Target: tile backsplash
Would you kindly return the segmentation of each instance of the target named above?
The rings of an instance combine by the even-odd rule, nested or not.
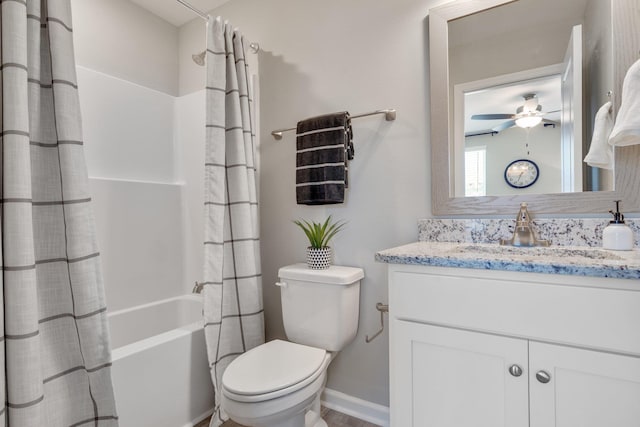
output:
[[[508,238],[512,236],[515,225],[515,219],[423,219],[418,221],[419,235],[418,241],[426,241],[468,243],[497,243],[502,238]],[[597,247],[602,246],[602,231],[609,223],[609,219],[594,218],[579,219],[575,218],[555,219],[536,219],[532,221],[534,231],[538,239],[549,240],[552,245],[561,246],[586,246]],[[635,236],[635,247],[640,247],[640,220],[629,219],[625,222],[631,227]]]

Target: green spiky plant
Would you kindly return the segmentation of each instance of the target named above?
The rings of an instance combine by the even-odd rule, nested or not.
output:
[[[347,222],[341,221],[331,222],[331,215],[323,223],[309,222],[305,220],[298,220],[292,221],[303,230],[309,241],[311,247],[318,249],[327,247],[330,241],[344,226]]]

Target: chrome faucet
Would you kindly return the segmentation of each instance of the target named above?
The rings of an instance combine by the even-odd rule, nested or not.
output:
[[[202,291],[204,287],[204,283],[200,283],[196,281],[194,286],[192,290],[192,293],[200,294]]]
[[[509,239],[500,239],[500,245],[504,245],[524,247],[547,246],[550,244],[548,240],[539,240],[537,239],[531,226],[531,219],[527,208],[527,204],[524,202],[520,204],[520,209],[516,218],[516,224],[513,236]]]

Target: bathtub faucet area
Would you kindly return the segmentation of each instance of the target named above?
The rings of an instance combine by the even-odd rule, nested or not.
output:
[[[192,290],[192,293],[199,294],[202,292],[204,285],[204,283],[202,282],[198,282],[196,281],[194,286]]]

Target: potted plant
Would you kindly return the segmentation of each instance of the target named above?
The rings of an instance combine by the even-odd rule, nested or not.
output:
[[[307,264],[310,269],[327,269],[331,264],[331,247],[328,245],[330,241],[344,226],[346,222],[332,222],[330,215],[323,223],[309,222],[305,220],[300,221],[298,220],[294,221],[304,232],[308,239],[310,246],[307,247]]]

